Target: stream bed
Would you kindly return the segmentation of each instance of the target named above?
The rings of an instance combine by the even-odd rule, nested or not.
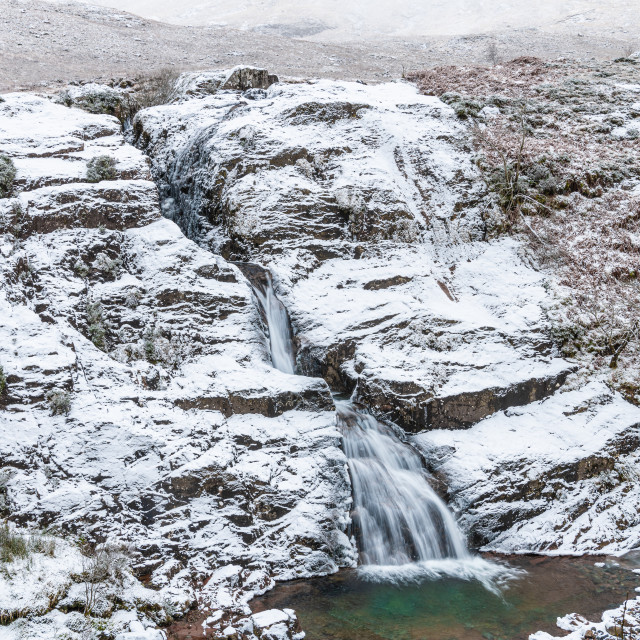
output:
[[[328,577],[280,583],[271,591],[250,603],[254,612],[272,608],[294,608],[309,640],[512,640],[527,639],[530,633],[541,630],[557,635],[566,635],[556,625],[556,619],[569,613],[578,613],[593,621],[599,620],[603,611],[617,606],[640,585],[640,576],[629,570],[638,562],[635,558],[619,559],[598,557],[484,556],[490,560],[506,563],[519,572],[495,594],[477,581],[443,577],[414,584],[397,585],[364,581],[355,570],[345,570]]]

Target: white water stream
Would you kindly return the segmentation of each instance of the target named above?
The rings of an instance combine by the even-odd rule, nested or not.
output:
[[[471,555],[468,551],[452,514],[430,485],[420,457],[415,450],[398,438],[391,427],[380,422],[367,412],[357,409],[352,402],[336,400],[337,424],[343,437],[343,448],[348,460],[353,489],[353,519],[362,568],[374,579],[406,580],[426,575],[451,574],[466,578],[474,577],[489,582],[497,575],[504,572],[504,568]],[[266,290],[262,291],[254,284],[254,290],[266,317],[273,366],[287,373],[295,373],[292,333],[287,311],[274,293],[271,277],[267,272]]]
[[[348,460],[352,480],[354,504],[352,516],[360,545],[361,562],[365,565],[398,565],[435,560],[467,558],[469,554],[452,515],[429,484],[420,456],[409,446],[401,441],[392,430],[369,414],[355,409],[352,403],[337,401],[337,424],[343,436],[343,448]]]
[[[291,374],[295,374],[295,360],[293,351],[291,327],[286,309],[275,294],[271,277],[267,270],[266,274],[266,284],[264,292],[259,285],[253,285],[254,292],[264,311],[268,329],[270,352],[273,366],[281,371]]]

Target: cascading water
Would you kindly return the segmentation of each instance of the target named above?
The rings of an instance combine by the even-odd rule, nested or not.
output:
[[[336,400],[337,424],[342,434],[344,451],[348,461],[353,486],[353,507],[352,516],[360,550],[361,569],[372,579],[406,580],[445,573],[463,578],[477,578],[494,591],[493,579],[506,577],[505,568],[470,554],[452,515],[431,487],[419,456],[411,447],[400,440],[391,428],[364,411],[358,410],[351,401]],[[295,365],[291,327],[286,309],[275,294],[270,274],[266,271],[259,281],[252,280],[252,285],[267,321],[272,362],[277,369],[294,375]]]
[[[398,439],[391,428],[377,421],[373,416],[355,409],[352,403],[338,401],[336,405],[338,425],[343,435],[343,447],[348,460],[352,481],[354,506],[352,515],[359,542],[361,561],[363,565],[403,565],[414,562],[448,559],[465,559],[469,556],[461,535],[451,514],[429,484],[420,457],[413,449]]]
[[[295,374],[295,361],[292,344],[292,332],[286,309],[275,294],[271,277],[268,271],[265,271],[266,284],[253,285],[254,292],[264,312],[267,324],[271,357],[273,366],[277,369],[286,373]]]

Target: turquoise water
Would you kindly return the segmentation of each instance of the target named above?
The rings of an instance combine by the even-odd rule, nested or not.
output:
[[[635,595],[634,588],[640,584],[640,577],[609,559],[604,567],[594,566],[603,558],[549,558],[518,556],[508,558],[508,564],[521,572],[495,593],[477,581],[444,577],[423,581],[419,584],[399,586],[372,583],[361,579],[356,571],[348,570],[326,578],[294,581],[280,584],[272,591],[252,603],[253,611],[287,607],[295,609],[309,640],[506,640],[525,639],[536,630],[545,630],[558,635],[566,635],[555,625],[557,617],[573,612],[579,613],[592,620],[599,620],[602,611],[619,605],[628,593]]]

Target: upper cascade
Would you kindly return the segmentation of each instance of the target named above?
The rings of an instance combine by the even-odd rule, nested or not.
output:
[[[253,284],[253,290],[264,312],[268,330],[270,352],[273,366],[284,373],[295,374],[295,359],[292,341],[292,332],[288,314],[284,306],[275,294],[270,273],[265,271],[265,283]]]

